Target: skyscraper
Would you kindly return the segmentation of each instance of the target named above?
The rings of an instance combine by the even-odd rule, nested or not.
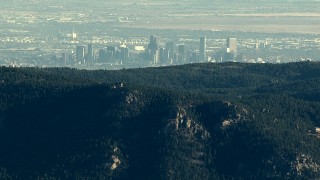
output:
[[[186,56],[185,49],[185,45],[184,44],[180,44],[178,47],[178,59],[179,63],[185,63],[185,54]]]
[[[230,52],[234,52],[233,53],[237,52],[237,39],[235,38],[228,38],[227,41],[227,46],[228,50],[226,51]]]
[[[106,50],[104,49],[99,49],[98,55],[99,57],[99,62],[102,63],[106,62],[107,60],[106,54]]]
[[[155,36],[150,36],[150,41],[148,45],[148,49],[147,53],[148,55],[148,60],[153,63],[159,63],[159,54],[157,40]]]
[[[67,53],[62,53],[61,59],[61,63],[62,65],[66,65],[67,63]]]
[[[166,42],[166,49],[169,55],[168,58],[168,62],[170,62],[171,63],[174,58],[174,44],[171,40],[171,42]]]
[[[204,36],[202,37],[200,37],[199,53],[199,61],[202,62],[206,61],[206,37]]]
[[[91,43],[89,44],[88,45],[87,60],[88,62],[93,63],[94,56],[93,55],[93,46]]]
[[[237,56],[237,39],[235,38],[228,38],[227,41],[227,48],[224,59],[225,61],[232,60],[230,61],[235,61]]]
[[[77,63],[81,62],[79,63],[84,63],[85,51],[85,46],[77,46],[76,49],[76,59]]]
[[[168,54],[166,53],[167,51],[166,52],[165,47],[164,49],[163,47],[159,49],[159,63],[164,63],[162,62],[168,61]]]
[[[159,50],[155,50],[153,54],[152,60],[154,64],[159,64],[160,63],[159,54]]]
[[[154,36],[150,36],[150,41],[148,45],[148,49],[153,50],[154,50],[154,51],[158,49],[157,40],[158,39]]]
[[[108,49],[106,50],[112,52],[113,56],[117,55],[116,54],[117,48],[116,46],[108,45],[106,49]]]
[[[120,55],[119,59],[120,59],[122,63],[128,63],[129,59],[129,48],[127,47],[120,47],[120,53],[119,57]]]

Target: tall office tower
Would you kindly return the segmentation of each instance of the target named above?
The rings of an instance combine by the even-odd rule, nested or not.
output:
[[[148,49],[155,50],[159,49],[158,48],[157,40],[155,36],[150,36],[150,41],[148,45]]]
[[[107,57],[108,62],[115,62],[116,59],[117,47],[113,46],[107,46],[106,59]]]
[[[227,41],[227,49],[226,51],[223,59],[226,61],[231,60],[231,61],[235,61],[237,56],[237,39],[235,38],[228,38]]]
[[[199,61],[202,62],[206,61],[206,37],[204,36],[202,37],[200,37],[199,53]]]
[[[153,63],[158,63],[159,61],[159,54],[157,40],[155,36],[150,36],[150,41],[148,45],[147,56],[148,56],[148,60]]]
[[[130,52],[128,47],[125,47],[124,50],[123,55],[124,53],[124,60],[127,62],[131,61],[130,60]]]
[[[121,49],[116,49],[116,51],[114,57],[116,61],[119,60],[121,60]]]
[[[107,51],[111,51],[113,55],[114,56],[115,56],[117,49],[115,46],[107,46]]]
[[[228,38],[227,41],[227,46],[228,50],[226,51],[230,52],[234,52],[233,53],[237,52],[237,39],[235,38]]]
[[[106,62],[106,58],[107,60],[106,55],[106,50],[104,49],[99,49],[98,55],[99,57],[99,62],[101,63]]]
[[[77,46],[76,49],[76,59],[77,63],[82,62],[80,63],[84,63],[85,51],[85,46]]]
[[[93,46],[91,43],[89,44],[88,45],[87,60],[88,62],[93,63],[94,58],[93,51]]]
[[[185,63],[185,45],[182,44],[178,46],[178,52],[179,56],[178,59],[179,63]]]
[[[169,53],[169,49],[168,51],[165,47],[163,53],[163,60],[160,60],[162,64],[163,63],[169,63],[169,65],[172,61],[172,57],[170,60],[169,55],[170,57]]]
[[[112,63],[116,62],[113,60],[115,60],[114,55],[115,54],[111,51],[106,50],[105,53],[105,62]]]
[[[160,63],[163,63],[168,62],[168,51],[164,48],[163,47],[159,49],[159,59]]]
[[[153,63],[155,64],[159,64],[160,62],[159,54],[159,50],[155,50],[152,56]]]
[[[120,50],[119,59],[120,59],[122,63],[128,63],[129,61],[129,48],[127,47],[121,47]]]
[[[169,54],[168,61],[171,62],[172,62],[172,61],[174,58],[174,43],[172,42],[166,42],[166,50],[167,50]]]
[[[62,65],[66,65],[67,63],[67,53],[62,53],[61,59],[61,63]]]

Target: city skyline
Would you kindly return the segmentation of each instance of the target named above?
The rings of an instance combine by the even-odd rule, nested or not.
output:
[[[64,65],[79,68],[101,68],[112,69],[141,67],[161,65],[174,65],[198,62],[222,62],[226,59],[239,62],[258,62],[277,63],[310,60],[318,60],[319,48],[319,22],[320,12],[317,6],[320,2],[314,1],[303,2],[299,1],[261,1],[257,2],[249,1],[194,1],[134,1],[85,1],[59,1],[48,0],[44,1],[3,1],[0,19],[0,64],[7,66],[29,66],[52,67]],[[229,36],[237,39],[237,47],[227,47],[226,40]],[[150,43],[149,34],[157,37],[156,48],[148,48],[146,44]],[[80,50],[76,61],[76,49],[78,45],[85,45],[85,56]],[[205,37],[205,47],[199,42],[201,37]],[[113,46],[117,49],[112,50],[106,46]],[[87,66],[95,63],[95,67]],[[95,47],[90,48],[89,43]],[[149,49],[148,54],[144,53]]]
[[[163,45],[159,45],[159,39],[155,35],[150,35],[149,39],[149,43],[144,47],[145,51],[141,51],[141,60],[148,64],[163,65],[174,65],[190,63],[209,62],[215,62],[216,57],[221,62],[229,61],[233,61],[236,59],[229,53],[236,54],[237,43],[236,38],[226,38],[226,48],[221,47],[220,52],[222,52],[221,56],[218,57],[213,54],[209,57],[207,55],[206,36],[200,36],[198,45],[199,49],[186,49],[186,44],[176,44],[175,46],[173,41],[168,41]],[[131,49],[125,45],[105,45],[105,47],[99,48],[93,48],[94,44],[90,42],[87,46],[83,45],[77,45],[75,51],[75,58],[73,61],[71,53],[68,57],[72,58],[68,60],[65,60],[66,53],[62,53],[61,58],[61,62],[79,64],[111,63],[117,63],[119,64],[130,63],[130,52],[132,52],[134,48]],[[241,62],[241,59],[237,59],[237,60]]]

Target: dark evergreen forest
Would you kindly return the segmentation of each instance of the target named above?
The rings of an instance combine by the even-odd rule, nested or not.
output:
[[[101,70],[95,71],[60,68],[22,68],[0,67],[0,179],[178,179],[320,179],[320,124],[320,62],[300,62],[298,63],[276,64],[208,63],[155,68],[125,69],[114,71]]]

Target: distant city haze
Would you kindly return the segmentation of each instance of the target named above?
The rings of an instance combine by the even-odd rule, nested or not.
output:
[[[320,1],[312,0],[308,1],[266,0],[257,1],[245,0],[177,0],[173,1],[145,0],[130,1],[126,0],[93,0],[89,1],[61,0],[18,0],[6,1],[0,0],[0,65],[9,66],[27,66],[54,67],[66,66],[93,69],[99,68],[112,69],[129,68],[183,64],[187,63],[235,61],[240,62],[259,62],[278,63],[309,60],[318,60],[320,52]]]
[[[179,0],[172,1],[148,0],[138,0],[134,1],[122,0],[118,1],[114,0],[108,0],[104,1],[100,0],[82,1],[67,0],[65,1],[60,0],[56,1],[50,0],[35,0],[29,1],[21,0],[5,1],[1,0],[1,12],[3,20],[13,21],[19,15],[25,15],[23,23],[37,22],[43,18],[47,20],[69,23],[107,22],[121,22],[116,25],[121,27],[173,29],[208,29],[257,32],[285,32],[308,33],[319,33],[320,25],[320,1],[310,0],[300,0],[296,1],[280,0],[275,0],[271,1],[263,0],[254,1],[248,0]]]

